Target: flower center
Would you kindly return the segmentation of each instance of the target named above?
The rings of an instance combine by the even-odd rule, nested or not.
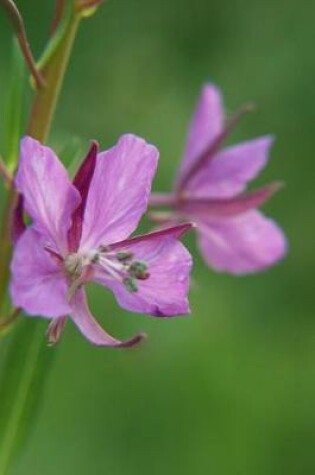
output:
[[[75,279],[81,276],[83,269],[92,264],[96,262],[97,258],[97,253],[92,251],[87,253],[74,253],[68,254],[64,260],[64,267],[66,272],[68,276],[71,280]]]
[[[98,249],[83,253],[70,253],[64,260],[64,267],[69,279],[73,283],[79,283],[84,275],[84,271],[88,271],[89,266],[98,267],[110,278],[115,280],[121,282],[128,291],[133,293],[138,291],[138,280],[145,280],[149,277],[148,266],[145,262],[134,259],[134,254],[128,251],[122,250],[116,252],[105,246],[102,246]]]

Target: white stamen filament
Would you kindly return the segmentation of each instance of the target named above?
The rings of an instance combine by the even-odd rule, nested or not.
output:
[[[129,292],[138,292],[138,287],[137,280],[146,280],[149,276],[148,269],[146,263],[133,259],[133,254],[124,250],[117,252],[109,251],[102,248],[80,253],[81,252],[69,254],[65,259],[64,264],[65,270],[70,280],[69,295],[70,300],[78,289],[91,278],[91,272],[93,275],[93,267],[97,266],[109,277],[116,281],[122,283]]]
[[[113,261],[109,259],[103,255],[99,255],[99,258],[98,263],[105,269],[108,274],[112,276],[115,280],[117,280],[121,281],[125,275],[124,275],[126,270],[124,266],[118,262]]]

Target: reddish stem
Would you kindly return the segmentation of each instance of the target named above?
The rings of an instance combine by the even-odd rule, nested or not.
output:
[[[20,47],[26,63],[33,77],[38,88],[41,88],[45,86],[45,82],[42,76],[38,70],[37,70],[25,29],[24,22],[22,16],[14,2],[11,0],[2,0],[2,3],[6,11],[15,31]]]

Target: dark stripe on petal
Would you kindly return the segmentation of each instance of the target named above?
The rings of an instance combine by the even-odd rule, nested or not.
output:
[[[11,233],[13,243],[16,243],[17,241],[23,233],[25,231],[26,227],[24,220],[24,211],[23,196],[19,193],[16,204],[13,210],[12,216]]]
[[[74,212],[72,216],[72,224],[68,234],[69,252],[74,252],[78,249],[82,233],[82,226],[85,208],[90,185],[94,174],[98,149],[98,144],[96,141],[92,141],[90,148],[73,181],[73,185],[77,188],[81,196],[81,202],[78,208]]]

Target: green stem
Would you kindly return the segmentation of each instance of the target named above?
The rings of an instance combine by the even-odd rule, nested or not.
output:
[[[28,122],[27,133],[40,141],[44,142],[48,136],[65,73],[74,41],[81,17],[79,14],[74,11],[71,16],[69,25],[57,49],[51,58],[47,66],[43,69],[42,73],[47,86],[37,91],[33,104],[29,124]]]
[[[19,149],[19,143],[23,128],[23,123],[25,107],[25,96],[27,81],[27,72],[22,54],[21,53],[17,40],[14,38],[12,50],[12,57],[10,71],[10,81],[9,86],[6,92],[6,103],[4,112],[4,116],[6,119],[4,125],[4,160],[7,167],[10,172],[13,173],[16,167]]]

